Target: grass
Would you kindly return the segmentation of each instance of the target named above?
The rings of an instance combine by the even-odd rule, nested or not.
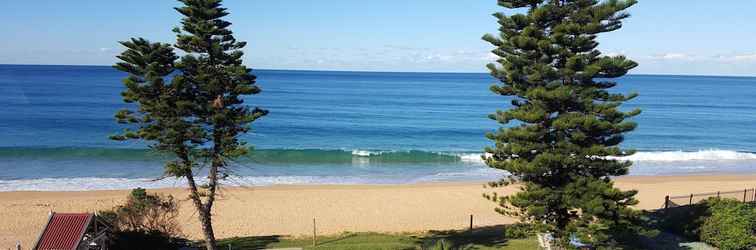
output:
[[[346,233],[337,235],[318,237],[317,245],[312,247],[312,238],[296,238],[280,236],[263,236],[239,237],[224,239],[217,242],[222,249],[228,249],[229,244],[233,250],[241,249],[255,249],[300,247],[304,249],[314,249],[345,250],[349,249],[380,250],[397,250],[432,249],[433,243],[442,240],[454,249],[460,248],[485,250],[492,249],[537,249],[537,243],[534,237],[526,239],[504,239],[503,227],[489,227],[475,230],[471,232],[465,231],[440,231],[423,234],[393,234],[371,233]]]
[[[340,235],[318,236],[317,244],[313,246],[311,237],[264,236],[240,237],[224,239],[219,241],[220,249],[255,249],[278,248],[299,248],[315,250],[327,249],[338,250],[358,249],[371,250],[447,250],[458,249],[462,250],[523,249],[538,249],[537,243],[534,236],[524,239],[505,239],[505,230],[515,230],[509,225],[487,227],[479,228],[472,231],[433,231],[422,234],[391,234],[366,232],[358,233],[345,233]],[[646,213],[644,227],[663,230],[647,235],[639,235],[637,239],[625,243],[621,248],[630,250],[639,249],[689,249],[693,250],[704,249],[710,249],[705,244],[679,236],[673,232],[665,232],[663,220],[651,213]],[[444,248],[439,248],[439,242],[443,242]]]
[[[359,233],[345,233],[340,235],[318,236],[316,247],[312,245],[312,238],[295,238],[283,236],[264,236],[242,237],[219,240],[219,246],[224,249],[244,249],[289,248],[346,250],[351,249],[380,250],[393,250],[424,249],[439,250],[460,249],[464,250],[475,249],[481,250],[496,249],[538,249],[537,243],[534,236],[526,239],[505,239],[505,230],[516,230],[510,225],[497,226],[478,228],[472,231],[433,231],[422,234],[407,234]],[[700,227],[700,217],[705,215],[701,206],[686,206],[688,207],[671,208],[667,210],[645,211],[641,217],[641,226],[647,230],[646,234],[640,234],[634,239],[624,243],[620,248],[629,250],[640,249],[680,249],[701,250],[714,248],[691,237],[697,234],[695,230]],[[437,248],[441,240],[447,248]]]

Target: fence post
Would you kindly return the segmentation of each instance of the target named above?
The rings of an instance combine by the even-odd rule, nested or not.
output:
[[[470,214],[470,218],[469,229],[471,232],[473,229],[473,216],[474,215]]]
[[[316,222],[314,217],[313,220],[313,237],[312,246],[315,247],[316,245]]]
[[[667,195],[666,197],[665,195],[664,209],[666,210],[668,208],[669,204],[669,195]]]
[[[744,189],[743,202],[745,203],[746,202],[747,190],[748,189]]]
[[[720,191],[717,191],[717,198],[720,198]]]
[[[692,205],[693,195],[692,193],[690,196],[689,205]]]

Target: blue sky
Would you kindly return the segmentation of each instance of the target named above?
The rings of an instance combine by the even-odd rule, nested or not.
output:
[[[483,34],[495,32],[498,27],[490,13],[504,10],[497,6],[495,0],[392,0],[370,1],[336,0],[228,0],[224,3],[232,12],[228,18],[238,39],[249,41],[245,63],[254,68],[275,69],[464,72],[483,72],[492,58],[488,52],[492,47],[479,39]],[[730,0],[725,4],[701,0],[642,0],[629,11],[633,16],[627,20],[623,29],[602,36],[600,49],[609,54],[623,54],[641,63],[632,73],[642,74],[756,75],[756,15],[752,15],[756,1],[746,0]],[[168,0],[84,0],[70,1],[48,0],[1,1],[0,29],[4,35],[0,47],[0,64],[44,64],[109,65],[115,62],[115,56],[122,48],[115,42],[140,35],[153,41],[172,42],[174,37],[170,29],[179,24],[179,15],[172,9],[179,2]]]

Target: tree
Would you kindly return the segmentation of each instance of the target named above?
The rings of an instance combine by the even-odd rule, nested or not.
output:
[[[641,110],[619,111],[620,104],[637,96],[612,93],[607,91],[618,84],[610,79],[623,76],[638,64],[622,56],[604,56],[598,49],[597,34],[621,29],[623,19],[629,17],[625,10],[635,4],[636,0],[499,0],[498,5],[511,10],[511,15],[494,13],[500,25],[500,36],[488,34],[482,38],[496,47],[491,52],[498,56],[497,64],[488,64],[491,75],[501,82],[490,87],[493,92],[510,100],[512,106],[504,112],[500,110],[489,116],[503,126],[487,136],[496,146],[484,149],[488,154],[484,157],[488,166],[508,171],[511,175],[489,185],[495,187],[519,183],[520,191],[512,195],[500,196],[495,192],[483,195],[501,205],[496,211],[507,215],[520,216],[522,220],[546,225],[564,243],[574,234],[586,242],[611,242],[611,236],[630,229],[635,213],[629,206],[636,204],[635,191],[622,191],[614,187],[610,177],[627,174],[631,162],[615,158],[630,155],[635,151],[619,149],[625,134],[636,127],[635,123],[625,119],[638,115]]]
[[[255,83],[256,78],[247,67],[242,64],[243,48],[247,43],[237,41],[229,29],[231,23],[221,19],[229,14],[219,0],[180,0],[184,6],[175,9],[182,15],[181,28],[174,28],[178,40],[175,45],[153,43],[141,38],[120,43],[128,49],[117,57],[122,60],[114,67],[130,74],[124,81],[126,89],[122,94],[125,102],[136,104],[137,108],[120,110],[116,115],[118,122],[134,125],[121,134],[110,137],[116,140],[127,140],[131,139],[147,141],[151,148],[171,155],[176,158],[165,163],[165,177],[186,178],[190,193],[190,198],[197,210],[204,235],[207,249],[216,249],[215,238],[212,226],[211,213],[220,181],[230,175],[228,161],[248,153],[246,143],[238,137],[250,130],[252,122],[268,113],[264,109],[245,106],[243,96],[258,94],[261,90]],[[208,181],[199,183],[195,179],[195,175],[206,171]],[[173,51],[174,47],[183,50],[184,54],[179,60]]]

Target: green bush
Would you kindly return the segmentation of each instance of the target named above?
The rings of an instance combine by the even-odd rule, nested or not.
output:
[[[113,231],[113,242],[112,249],[178,249],[180,240],[180,228],[177,220],[179,211],[178,205],[172,196],[165,196],[157,194],[148,194],[145,189],[138,188],[132,190],[125,204],[117,206],[111,210],[98,212],[98,216],[111,224]]]
[[[505,229],[505,239],[522,239],[530,237],[536,234],[537,231],[534,225],[525,223],[515,223],[517,224],[508,225]]]
[[[753,246],[756,246],[756,210],[748,205],[733,199],[718,199],[714,198],[706,201],[711,215],[705,219],[703,224],[700,229],[700,238],[705,242],[713,245],[723,250],[731,250],[748,249]]]
[[[166,196],[158,194],[148,194],[145,189],[137,188],[132,190],[124,205],[117,206],[109,211],[100,211],[101,217],[109,221],[116,231],[132,231],[155,232],[161,232],[171,236],[176,236],[180,235],[180,228],[177,220],[179,214],[178,205],[172,196]]]

